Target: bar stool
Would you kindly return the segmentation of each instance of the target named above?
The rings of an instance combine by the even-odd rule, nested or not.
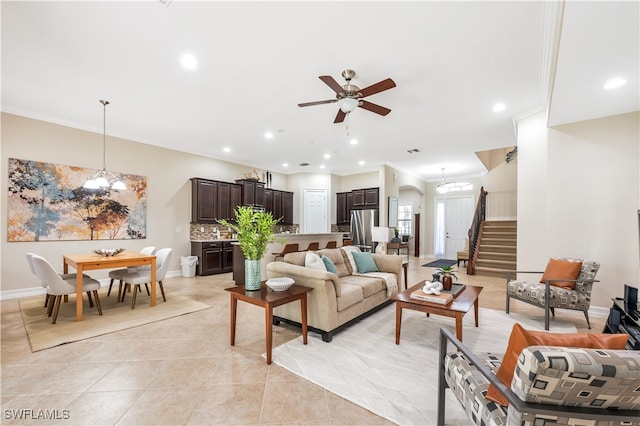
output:
[[[300,249],[298,243],[289,243],[284,246],[282,252],[276,252],[271,254],[275,256],[273,261],[277,261],[278,258],[283,257],[284,257],[285,254],[290,253],[296,252]]]
[[[352,244],[352,240],[343,240],[343,242],[342,246],[350,246]]]
[[[315,251],[319,250],[319,242],[310,242],[308,246],[304,251]]]
[[[337,242],[335,241],[329,241],[324,248],[326,249],[337,248]]]

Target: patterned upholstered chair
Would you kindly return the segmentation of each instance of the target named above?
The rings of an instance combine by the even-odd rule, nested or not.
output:
[[[594,279],[601,264],[593,261],[584,261],[579,259],[557,258],[555,260],[570,261],[582,261],[582,265],[578,276],[576,280],[558,279],[548,279],[543,283],[516,279],[512,280],[513,274],[542,274],[542,271],[507,271],[506,311],[507,315],[510,310],[510,299],[513,298],[543,308],[545,312],[545,330],[549,330],[549,312],[555,316],[555,308],[583,311],[589,328],[591,329],[588,314],[591,300],[592,284],[599,281]],[[558,281],[570,281],[575,282],[575,289],[570,289],[556,286],[551,284]]]
[[[495,374],[502,361],[502,354],[488,353],[474,354],[447,329],[441,329],[438,394],[438,425],[445,425],[446,388],[450,388],[466,412],[471,422],[476,425],[541,425],[545,424],[564,425],[640,425],[640,389],[640,351],[599,349],[570,348],[547,346],[530,346],[523,349],[518,359],[513,379],[510,387],[505,386]],[[498,388],[508,401],[508,408],[485,398],[490,384]],[[448,351],[448,343],[452,343],[459,351]]]

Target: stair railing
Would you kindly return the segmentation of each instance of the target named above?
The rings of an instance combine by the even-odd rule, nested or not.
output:
[[[481,186],[479,197],[473,217],[471,226],[468,232],[469,240],[469,258],[467,262],[467,275],[475,275],[475,266],[478,254],[480,237],[482,233],[482,229],[486,218],[486,201],[488,192]]]

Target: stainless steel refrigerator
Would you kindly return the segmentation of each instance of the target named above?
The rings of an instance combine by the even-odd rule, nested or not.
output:
[[[379,220],[378,215],[378,209],[373,209],[369,210],[351,210],[351,233],[352,245],[359,246],[364,249],[372,250],[373,246],[372,235],[373,227],[378,225]]]

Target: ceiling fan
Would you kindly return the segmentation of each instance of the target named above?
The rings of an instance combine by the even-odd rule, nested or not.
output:
[[[386,79],[362,89],[352,84],[351,80],[356,74],[354,70],[348,69],[342,72],[342,77],[346,80],[346,84],[341,86],[332,76],[320,76],[318,77],[336,93],[336,99],[332,99],[298,104],[299,107],[304,107],[330,103],[337,103],[340,108],[335,118],[334,123],[340,123],[344,121],[345,117],[357,107],[362,108],[383,116],[386,116],[391,110],[385,107],[370,102],[362,99],[368,96],[396,87],[395,82],[390,78]]]

